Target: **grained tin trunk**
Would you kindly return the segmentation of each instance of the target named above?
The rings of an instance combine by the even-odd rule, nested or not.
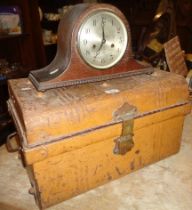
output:
[[[175,153],[179,151],[184,117],[190,110],[191,106],[188,99],[188,88],[184,78],[178,75],[156,70],[153,74],[128,77],[101,82],[94,83],[49,90],[43,93],[37,92],[28,79],[10,80],[9,85],[10,98],[8,103],[10,112],[14,120],[20,139],[20,149],[23,156],[23,161],[28,173],[34,189],[31,192],[35,194],[37,202],[40,208],[45,208],[72,197],[114,179],[118,178],[131,172]]]

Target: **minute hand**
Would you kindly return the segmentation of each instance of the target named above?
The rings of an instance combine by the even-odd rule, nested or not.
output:
[[[99,48],[96,53],[96,57],[99,53],[99,52],[105,43],[106,42],[104,30],[104,22],[102,18],[102,24],[101,22],[102,30],[102,39],[101,44]]]
[[[102,18],[102,24],[101,22],[102,30],[102,40],[103,44],[106,42],[104,28],[104,24],[105,24]]]

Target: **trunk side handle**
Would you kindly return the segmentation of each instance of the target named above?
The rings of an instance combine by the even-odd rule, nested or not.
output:
[[[17,136],[17,132],[14,132],[12,133],[7,136],[6,143],[6,147],[8,151],[8,152],[13,153],[14,152],[18,152],[19,150],[19,145],[16,139],[17,138],[12,138]]]

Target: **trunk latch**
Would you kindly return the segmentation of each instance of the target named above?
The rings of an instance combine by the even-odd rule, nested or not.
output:
[[[117,154],[123,155],[130,151],[134,145],[133,139],[133,135],[134,117],[136,113],[137,108],[127,103],[125,103],[114,113],[114,117],[116,121],[122,121],[122,131],[121,136],[114,140],[115,142],[115,144],[114,153]]]

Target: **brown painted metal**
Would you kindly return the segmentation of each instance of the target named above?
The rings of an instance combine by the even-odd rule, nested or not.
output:
[[[156,71],[150,75],[145,74],[106,81],[54,89],[48,90],[44,92],[38,92],[31,82],[27,79],[9,80],[9,87],[10,98],[8,103],[10,112],[13,117],[20,139],[21,151],[24,161],[33,189],[38,206],[42,209],[55,204],[127,174],[133,171],[160,160],[179,151],[183,124],[185,116],[190,110],[188,87],[185,80],[182,76],[162,71]],[[123,155],[114,154],[114,149],[116,145],[115,140],[124,134],[122,124],[128,120],[133,106],[137,108],[136,116],[131,114],[134,119],[133,134],[133,139],[134,144],[128,152],[124,153],[124,148],[122,151]]]
[[[32,71],[29,76],[29,78],[33,83],[38,90],[44,90],[52,88],[90,82],[98,81],[121,77],[135,74],[148,73],[153,73],[153,68],[149,65],[144,65],[140,63],[133,59],[132,51],[131,46],[131,37],[129,25],[124,15],[115,7],[111,5],[107,4],[78,4],[72,9],[67,14],[61,21],[59,25],[58,34],[58,47],[56,55],[53,61],[46,67],[42,69]],[[77,45],[76,46],[77,41],[78,31],[84,19],[88,16],[94,12],[99,10],[103,10],[110,11],[118,15],[122,20],[126,26],[129,38],[126,50],[124,55],[120,61],[114,66],[108,69],[104,70],[97,70],[85,63],[82,59],[78,52]],[[57,72],[52,74],[52,73],[56,68]]]
[[[99,82],[75,86],[65,87],[57,89],[51,89],[45,92],[38,92],[33,85],[28,79],[12,80],[9,81],[9,90],[12,104],[14,105],[16,114],[20,118],[17,121],[23,129],[21,136],[25,137],[25,144],[29,146],[37,145],[71,136],[86,131],[101,127],[117,121],[113,119],[112,113],[120,107],[126,102],[137,107],[139,115],[150,112],[156,110],[160,110],[165,108],[182,102],[187,100],[180,101],[181,95],[185,98],[187,89],[184,83],[178,90],[178,84],[185,82],[184,80],[177,75],[171,74],[164,72],[160,72],[150,75],[142,75],[110,80],[103,82]],[[171,89],[167,94],[168,102],[160,101],[159,103],[155,103],[153,98],[149,97],[149,94],[156,98],[159,93],[158,87],[163,83],[165,88]],[[141,96],[145,93],[147,100]],[[130,101],[125,100],[130,95]],[[101,114],[105,109],[105,115]],[[140,94],[136,93],[139,88]],[[130,94],[135,91],[135,95]],[[153,84],[154,88],[150,89]],[[142,100],[141,104],[138,99]],[[171,96],[175,93],[175,97]],[[108,98],[109,102],[105,102]],[[100,113],[102,117],[98,117]],[[148,85],[149,82],[151,86]]]
[[[86,134],[86,133],[90,133],[94,131],[96,131],[112,126],[122,123],[122,125],[125,120],[118,118],[117,119],[115,115],[114,121],[94,127],[77,132],[70,133],[66,135],[62,135],[58,137],[52,139],[51,141],[39,142],[31,144],[26,137],[26,134],[21,120],[21,116],[19,116],[19,113],[17,109],[16,110],[16,105],[12,100],[8,100],[7,104],[8,104],[9,109],[9,113],[11,114],[14,121],[17,129],[17,133],[20,137],[20,141],[26,149],[31,149],[36,147],[39,146],[47,145],[51,143],[58,142],[65,139],[67,140],[68,139]],[[149,111],[141,113],[136,113],[131,117],[133,117],[132,120],[138,119],[141,118],[170,110],[180,107],[186,106],[190,106],[191,103],[187,100],[185,100],[178,103],[172,105]]]

